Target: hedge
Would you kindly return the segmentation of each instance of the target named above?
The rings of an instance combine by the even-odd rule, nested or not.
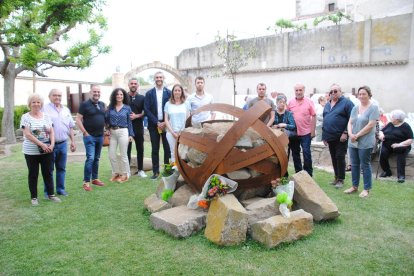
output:
[[[20,121],[23,114],[29,112],[27,105],[18,105],[20,106],[15,106],[14,113],[14,128],[17,129],[19,128]],[[5,109],[0,107],[0,122],[1,122],[3,117],[4,110]],[[1,132],[1,123],[0,124],[0,134]]]

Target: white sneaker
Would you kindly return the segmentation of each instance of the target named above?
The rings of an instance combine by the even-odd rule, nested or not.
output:
[[[140,177],[145,178],[147,177],[146,173],[142,170],[138,171],[137,175]]]
[[[39,202],[37,198],[32,198],[31,201],[31,205],[34,206],[38,206],[39,204]]]
[[[52,196],[49,196],[49,200],[55,202],[61,202],[61,199],[54,195],[50,195]]]

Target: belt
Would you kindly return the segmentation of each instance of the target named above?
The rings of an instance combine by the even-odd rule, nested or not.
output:
[[[62,140],[64,141],[62,141],[57,142],[56,140],[55,145],[61,144],[66,142],[66,140]]]
[[[114,126],[110,126],[110,130],[111,128],[113,130],[126,128],[127,127]]]

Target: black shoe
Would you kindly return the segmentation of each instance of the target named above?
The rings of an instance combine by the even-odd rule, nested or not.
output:
[[[154,180],[158,179],[159,175],[159,173],[154,173],[151,177],[150,179]]]
[[[398,177],[398,183],[404,183],[405,181],[405,177]]]
[[[392,173],[390,172],[382,172],[380,175],[380,177],[387,177],[392,176]]]

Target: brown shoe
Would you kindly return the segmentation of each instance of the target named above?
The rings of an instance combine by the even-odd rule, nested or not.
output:
[[[92,189],[89,182],[84,182],[83,187],[84,190],[87,191],[92,191]]]
[[[128,179],[128,176],[119,176],[119,178],[117,180],[118,183],[124,183],[124,182],[128,181],[129,177]]]
[[[116,174],[114,175],[110,178],[110,182],[115,182],[119,179],[120,175]]]
[[[91,183],[94,185],[100,186],[104,186],[104,184],[101,180],[97,179],[93,179]]]
[[[352,187],[344,191],[344,193],[349,194],[356,193],[358,190],[358,188],[353,186]]]

